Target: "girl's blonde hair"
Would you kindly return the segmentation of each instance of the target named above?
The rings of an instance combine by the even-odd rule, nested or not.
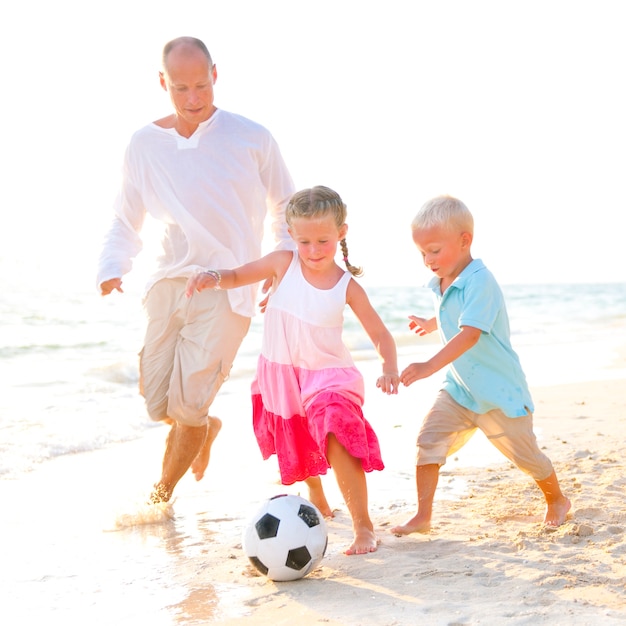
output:
[[[449,231],[468,232],[473,234],[474,224],[472,214],[463,202],[451,196],[443,195],[434,198],[425,203],[418,212],[411,224],[412,231],[435,227],[440,227]]]
[[[305,189],[297,192],[291,197],[286,209],[286,222],[291,227],[293,220],[301,218],[315,219],[332,216],[338,229],[345,224],[347,213],[347,208],[338,194],[330,188],[323,186],[316,186],[309,189]],[[345,238],[340,241],[343,256],[343,260],[348,271],[354,276],[360,277],[363,273],[362,268],[351,265],[348,259],[348,250]]]

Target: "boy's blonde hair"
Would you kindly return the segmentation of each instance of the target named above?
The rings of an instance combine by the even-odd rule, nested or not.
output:
[[[443,195],[434,198],[425,203],[418,212],[411,224],[412,231],[425,229],[435,227],[440,227],[449,231],[468,232],[473,235],[474,222],[472,214],[463,202],[451,196]]]
[[[347,208],[338,193],[325,186],[317,186],[296,192],[291,198],[287,206],[285,215],[287,224],[291,226],[294,219],[315,219],[332,216],[338,229],[345,224],[347,213]],[[343,255],[343,260],[348,271],[355,276],[362,276],[362,268],[349,264],[347,244],[345,238],[340,241]]]

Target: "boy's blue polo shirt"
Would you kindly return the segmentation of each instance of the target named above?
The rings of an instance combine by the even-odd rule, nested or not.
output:
[[[477,343],[448,366],[444,389],[461,405],[479,414],[483,414],[498,407],[509,417],[520,417],[535,409],[518,356],[511,346],[509,322],[503,295],[494,277],[480,259],[474,259],[462,272],[442,295],[440,291],[440,278],[435,278],[427,284],[435,294],[437,323],[442,341],[446,343],[457,334],[462,326],[472,326],[482,331]]]

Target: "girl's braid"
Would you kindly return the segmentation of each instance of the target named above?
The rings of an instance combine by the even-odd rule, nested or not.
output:
[[[348,250],[346,240],[345,238],[340,241],[343,256],[343,260],[345,264],[348,271],[354,276],[359,277],[363,275],[363,271],[361,267],[356,267],[350,264],[348,257]]]

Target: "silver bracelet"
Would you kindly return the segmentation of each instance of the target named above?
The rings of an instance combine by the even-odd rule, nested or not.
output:
[[[204,273],[209,275],[215,280],[216,284],[213,289],[221,289],[220,282],[221,284],[221,273],[217,270],[208,269],[203,272]]]

